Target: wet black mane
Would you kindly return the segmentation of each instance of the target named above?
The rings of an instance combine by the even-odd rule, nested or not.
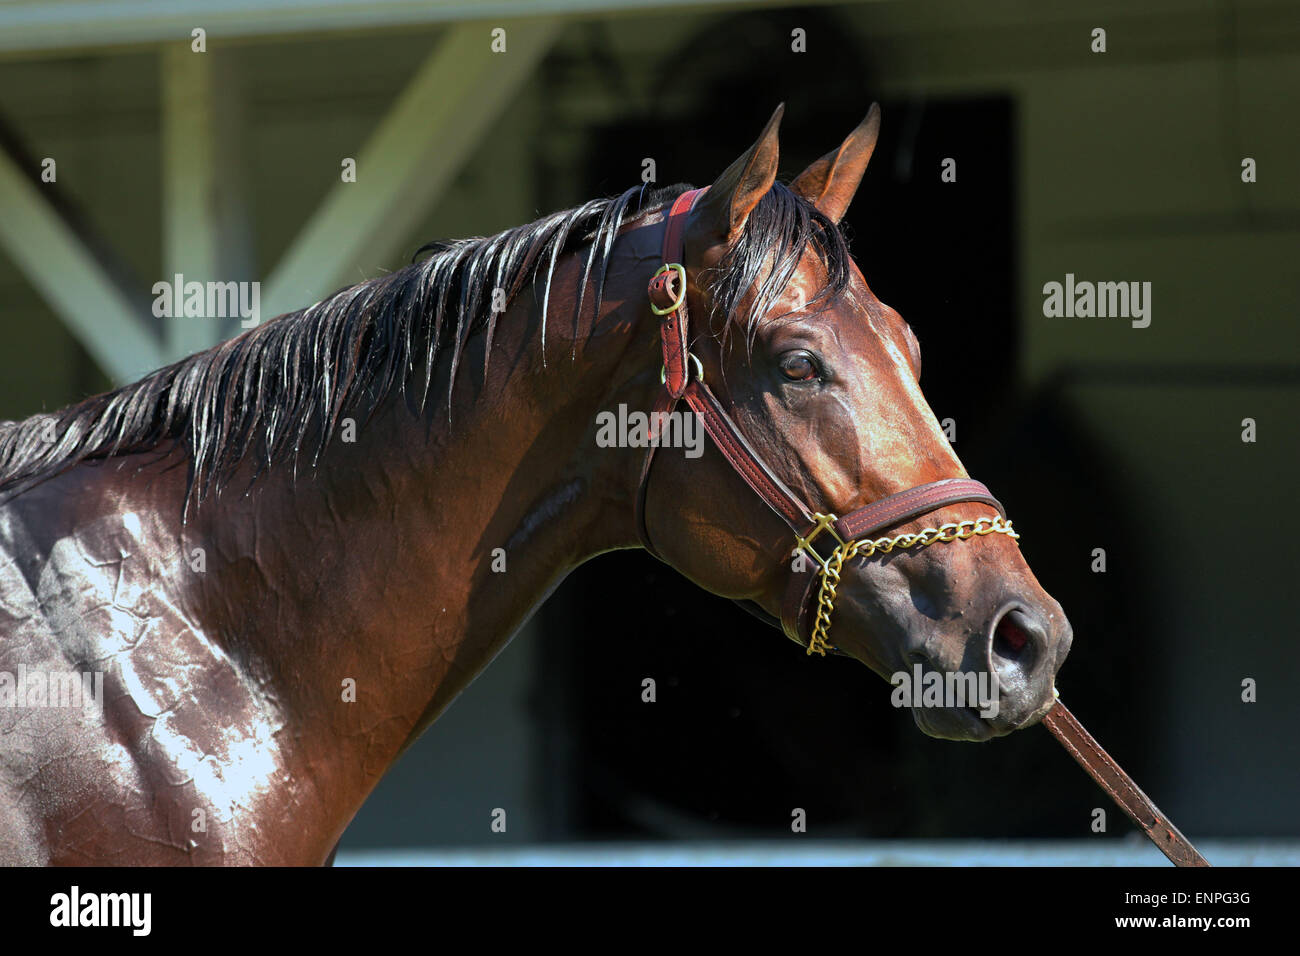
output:
[[[343,289],[309,308],[276,318],[244,334],[154,372],[136,382],[51,413],[0,424],[0,501],[84,461],[134,453],[183,441],[191,459],[190,486],[201,498],[221,485],[250,454],[256,456],[258,473],[310,450],[316,460],[346,413],[365,419],[398,389],[426,404],[436,360],[450,348],[452,387],[467,339],[484,331],[488,355],[499,311],[493,311],[493,289],[504,290],[507,303],[534,282],[540,282],[543,346],[554,270],[560,257],[590,242],[577,304],[580,311],[592,280],[597,309],[602,299],[607,266],[621,224],[662,207],[690,186],[681,184],[659,190],[631,189],[616,198],[594,200],[488,237],[432,243],[422,249],[433,254],[393,273]],[[757,284],[757,291],[742,320],[751,333],[795,271],[805,248],[812,246],[827,269],[825,295],[843,291],[850,273],[848,249],[838,228],[805,201],[778,183],[754,209],[740,238],[707,281],[717,314],[734,316],[747,292]]]

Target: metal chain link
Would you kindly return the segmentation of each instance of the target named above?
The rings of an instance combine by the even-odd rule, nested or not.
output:
[[[856,540],[838,545],[821,570],[821,584],[818,599],[816,623],[807,650],[808,655],[815,653],[823,656],[830,647],[828,639],[841,570],[845,563],[859,556],[865,557],[910,548],[924,548],[939,542],[947,543],[995,533],[1004,534],[1017,541],[1020,536],[1013,529],[1011,521],[1004,521],[1000,515],[990,519],[986,517],[941,525],[937,528],[927,527],[919,531],[871,540]]]

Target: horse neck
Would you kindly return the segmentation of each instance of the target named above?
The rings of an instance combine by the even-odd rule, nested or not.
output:
[[[387,767],[486,665],[573,567],[601,551],[636,545],[632,514],[636,452],[594,448],[595,414],[622,401],[645,405],[657,384],[653,333],[640,297],[611,290],[599,321],[573,319],[558,308],[569,303],[580,265],[573,256],[554,276],[544,364],[540,357],[540,322],[532,304],[541,298],[526,290],[499,322],[487,372],[483,372],[485,337],[471,339],[446,412],[446,372],[436,377],[423,418],[398,397],[355,428],[355,442],[333,440],[314,468],[272,469],[248,495],[224,493],[187,526],[185,554],[200,546],[213,556],[194,604],[203,632],[217,635],[231,658],[245,663],[295,732],[297,751],[285,760],[327,780],[334,805],[321,811],[343,827]]]

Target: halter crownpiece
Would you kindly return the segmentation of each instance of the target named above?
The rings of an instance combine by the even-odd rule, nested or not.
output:
[[[686,191],[673,202],[666,221],[662,265],[650,280],[648,291],[652,311],[659,317],[663,362],[661,380],[664,386],[655,401],[654,413],[669,413],[682,399],[700,417],[709,436],[748,486],[787,524],[795,537],[792,555],[803,554],[807,559],[792,567],[779,621],[752,601],[736,602],[779,629],[811,654],[843,653],[828,642],[841,568],[853,558],[1000,533],[1018,539],[1001,505],[982,483],[966,478],[942,479],[885,497],[841,517],[812,510],[780,480],[752,448],[704,380],[703,364],[689,349],[688,275],[683,264],[685,220],[707,188]],[[872,536],[950,504],[974,501],[994,507],[999,514],[874,540]],[[636,499],[636,526],[643,546],[658,558],[645,522],[646,492],[657,443],[651,443],[643,463]],[[813,581],[821,581],[813,621],[809,622]],[[835,544],[823,555],[826,536]]]

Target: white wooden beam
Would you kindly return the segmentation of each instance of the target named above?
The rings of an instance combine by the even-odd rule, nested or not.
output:
[[[192,52],[188,37],[164,45],[160,51],[162,99],[161,118],[164,280],[170,283],[178,273],[187,281],[245,282],[255,278],[251,252],[252,236],[245,188],[241,94],[231,52]],[[238,318],[181,316],[164,318],[164,352],[171,361],[214,345],[239,328]]]
[[[140,318],[130,296],[122,290],[66,222],[47,201],[28,171],[20,169],[6,152],[0,153],[0,243],[106,373],[119,383],[132,381],[163,364],[161,351],[154,336]]]
[[[549,48],[560,27],[552,22],[528,21],[508,26],[505,53],[492,52],[492,25],[483,23],[460,24],[450,27],[357,156],[357,182],[337,182],[264,284],[262,299],[265,317],[307,306],[359,277],[380,265],[387,265],[409,245],[411,232],[479,144],[486,131],[507,106]]]

